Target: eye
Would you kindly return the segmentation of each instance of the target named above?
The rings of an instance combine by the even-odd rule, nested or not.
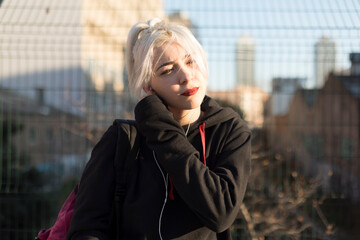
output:
[[[161,71],[160,75],[167,75],[173,72],[174,71],[174,67],[171,68],[167,69],[166,69],[162,71]]]
[[[191,58],[189,58],[186,62],[187,65],[193,65],[195,62],[195,60]]]

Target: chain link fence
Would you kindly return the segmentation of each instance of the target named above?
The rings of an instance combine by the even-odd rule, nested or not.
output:
[[[232,228],[233,239],[263,240],[268,239],[359,239],[360,189],[360,2],[353,0],[291,0],[252,1],[232,0],[180,0],[143,0],[101,1],[95,0],[55,1],[0,0],[0,233],[1,239],[33,239],[39,230],[51,226],[62,203],[78,181],[94,145],[115,118],[132,118],[136,100],[128,93],[124,54],[127,32],[134,23],[156,17],[177,21],[189,27],[202,44],[208,56],[209,66],[208,95],[218,100],[222,105],[234,108],[249,124],[253,132],[252,172],[246,195],[237,219]]]

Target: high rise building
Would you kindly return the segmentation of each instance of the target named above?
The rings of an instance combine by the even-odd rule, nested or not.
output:
[[[315,45],[315,84],[314,84],[316,88],[321,88],[324,84],[330,72],[334,71],[336,66],[336,44],[327,37],[323,36]]]
[[[252,38],[248,36],[241,36],[238,40],[237,44],[236,57],[237,85],[240,86],[255,86],[254,70],[256,69],[254,67],[255,63],[255,58],[254,54],[255,50],[254,42]]]
[[[31,2],[25,0],[3,1],[0,10],[1,19],[0,24],[1,37],[0,52],[4,53],[1,58],[0,87],[10,89],[32,99],[36,99],[43,104],[58,108],[65,112],[85,116],[91,123],[91,128],[96,123],[102,126],[108,126],[115,116],[120,117],[131,112],[128,108],[128,102],[122,99],[128,92],[124,93],[126,82],[124,52],[127,35],[132,25],[140,21],[144,21],[155,17],[166,18],[163,4],[163,0],[138,0],[124,1],[108,0],[100,1],[80,0],[66,1],[46,0]]]
[[[82,0],[82,20],[83,24],[82,45],[82,49],[81,56],[83,68],[89,75],[93,83],[96,90],[101,91],[107,91],[107,89],[113,89],[117,92],[124,90],[124,72],[125,62],[124,53],[128,33],[132,25],[140,21],[144,22],[155,17],[164,18],[165,14],[163,6],[163,0],[138,0],[126,1],[106,0],[102,1]]]
[[[127,75],[125,69],[125,50],[128,32],[133,25],[138,22],[144,22],[155,17],[164,18],[165,14],[163,4],[163,0],[136,0],[128,1],[106,0],[102,1],[82,0],[82,17],[83,29],[81,38],[82,42],[81,57],[81,61],[82,67],[87,74],[95,90],[88,94],[87,111],[89,122],[89,126],[103,127],[109,124],[115,116],[121,116],[129,114],[132,107],[127,87]]]

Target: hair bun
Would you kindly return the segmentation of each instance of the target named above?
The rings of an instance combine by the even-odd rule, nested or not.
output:
[[[153,27],[157,24],[163,21],[162,19],[158,18],[154,18],[147,21],[147,22],[149,26],[149,27]]]

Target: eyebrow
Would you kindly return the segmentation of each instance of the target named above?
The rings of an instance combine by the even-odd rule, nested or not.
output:
[[[175,61],[168,61],[170,62],[166,62],[160,65],[156,70],[157,71],[163,67],[168,65],[175,64]],[[192,56],[190,54],[186,54],[184,58],[184,60]]]

